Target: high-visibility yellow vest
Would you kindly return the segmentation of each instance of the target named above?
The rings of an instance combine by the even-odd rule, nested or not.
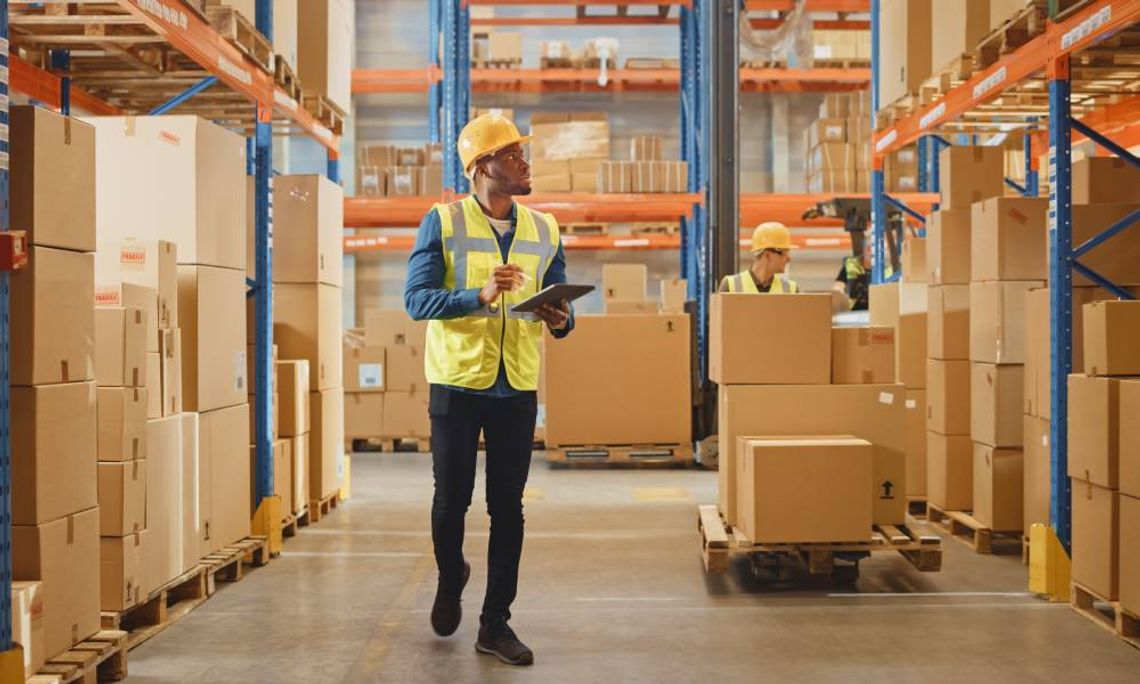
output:
[[[735,275],[725,277],[724,280],[727,284],[728,293],[744,293],[761,294],[749,269]],[[785,278],[779,274],[775,274],[768,293],[775,294],[798,293],[798,286],[795,281]]]
[[[460,318],[429,321],[425,354],[425,371],[428,382],[479,390],[488,389],[495,383],[501,359],[511,386],[519,390],[537,390],[540,362],[539,344],[544,324],[533,313],[512,313],[509,308],[537,293],[559,245],[559,229],[554,217],[516,205],[516,229],[507,262],[518,265],[528,277],[519,292],[503,292],[498,300]],[[443,287],[450,289],[481,288],[490,280],[494,267],[504,264],[495,234],[477,201],[470,195],[463,200],[434,207],[440,218],[446,270]]]

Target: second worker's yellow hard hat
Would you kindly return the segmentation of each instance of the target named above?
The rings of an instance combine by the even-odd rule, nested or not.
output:
[[[473,165],[479,158],[496,152],[514,143],[523,143],[530,140],[532,136],[522,136],[512,120],[499,114],[484,114],[473,119],[462,129],[457,142],[458,153],[465,173],[469,176]]]
[[[790,230],[780,222],[766,222],[761,224],[753,231],[751,252],[758,253],[767,249],[790,250],[798,248],[792,242]]]

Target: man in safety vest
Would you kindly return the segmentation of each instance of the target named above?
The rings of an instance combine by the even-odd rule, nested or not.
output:
[[[486,499],[491,520],[487,585],[476,648],[514,666],[533,664],[533,654],[507,625],[516,594],[524,528],[522,497],[528,474],[536,420],[541,338],[546,326],[555,338],[565,337],[575,325],[572,310],[565,301],[532,314],[511,312],[512,307],[548,285],[565,282],[565,259],[555,218],[516,203],[512,197],[531,193],[530,168],[521,145],[528,140],[508,118],[494,114],[474,118],[457,139],[459,156],[474,192],[460,201],[435,206],[423,219],[409,263],[404,299],[407,311],[414,320],[429,320],[425,356],[426,377],[430,384],[429,408],[435,489],[431,515],[434,550],[439,576],[430,621],[438,636],[453,635],[461,620],[460,598],[471,570],[463,555],[464,523],[474,484],[480,432],[486,444]]]
[[[798,293],[797,283],[783,275],[791,258],[790,251],[797,248],[792,242],[790,231],[780,222],[764,222],[753,231],[751,251],[754,257],[753,263],[750,268],[740,273],[724,277],[719,288],[719,292],[748,293]]]
[[[833,290],[848,298],[848,310],[867,310],[869,305],[870,272],[872,263],[872,242],[869,230],[864,232],[863,239],[863,248],[861,254],[857,256],[849,256],[845,258],[833,284]],[[852,237],[858,237],[858,233],[854,233]]]

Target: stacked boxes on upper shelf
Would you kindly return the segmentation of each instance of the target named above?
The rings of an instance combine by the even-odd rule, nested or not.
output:
[[[602,112],[534,112],[530,119],[530,161],[532,176],[532,186],[535,192],[598,192],[597,180],[599,168],[610,156],[610,129],[607,115]]]
[[[298,66],[298,3],[304,4],[305,0],[273,0],[272,5],[272,46],[274,56],[283,59],[296,74]],[[256,25],[256,0],[207,0],[207,5],[224,5],[231,6],[246,18],[252,25]],[[330,45],[331,50],[345,50],[341,45]],[[348,103],[337,101],[338,106],[344,106]],[[335,101],[338,97],[332,97]]]
[[[100,629],[100,515],[97,490],[97,445],[94,286],[96,143],[93,127],[38,107],[13,105],[10,112],[11,139],[11,224],[29,232],[30,251],[27,269],[10,280],[10,397],[12,454],[11,471],[12,579],[39,583],[43,621],[42,641],[24,644],[27,670],[34,673],[44,663]]]
[[[819,116],[804,132],[805,182],[809,193],[866,193],[871,164],[870,149],[870,126],[869,99],[865,90],[854,94],[827,94],[821,104]]]
[[[357,196],[380,197],[425,196],[436,197],[442,196],[442,151],[439,143],[428,143],[421,147],[402,147],[386,144],[362,144],[358,153],[356,192]]]
[[[358,345],[359,339],[346,344],[345,371],[354,375],[348,381],[354,392],[345,399],[353,404],[346,412],[346,430],[355,438],[376,437],[425,440],[430,437],[430,423],[427,412],[429,389],[424,367],[424,354],[428,324],[424,321],[412,321],[404,311],[372,309],[365,311],[363,346]],[[349,355],[348,344],[354,345]]]
[[[346,332],[344,338],[345,430],[345,441],[361,440],[384,437],[383,426],[385,379],[386,347],[382,345],[368,345],[363,336]]]
[[[353,38],[355,32],[353,3],[349,0],[297,0],[297,51],[296,74],[303,86],[306,94],[318,94],[324,97],[344,114],[351,112],[351,82]]]
[[[310,433],[311,428],[310,395],[310,368],[308,359],[276,361],[275,380],[280,400],[279,440],[286,443],[278,447],[275,441],[275,457],[288,458],[288,467],[279,471],[275,460],[275,493],[282,496],[282,510],[300,516],[309,505]],[[277,454],[279,448],[285,454]]]

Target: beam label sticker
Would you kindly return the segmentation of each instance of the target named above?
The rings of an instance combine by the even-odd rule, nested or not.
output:
[[[941,102],[935,108],[920,118],[920,128],[926,129],[938,119],[944,115],[946,111],[946,102]]]
[[[1093,34],[1100,28],[1109,22],[1112,16],[1111,4],[1103,8],[1062,36],[1061,45],[1062,49],[1066,50],[1081,40]]]
[[[972,94],[975,99],[979,98],[1003,83],[1006,79],[1007,75],[1007,70],[1005,66],[1002,67],[973,87]]]
[[[166,23],[179,29],[184,31],[188,29],[188,18],[185,13],[169,6],[157,0],[134,0],[136,4],[145,11],[157,17]]]

